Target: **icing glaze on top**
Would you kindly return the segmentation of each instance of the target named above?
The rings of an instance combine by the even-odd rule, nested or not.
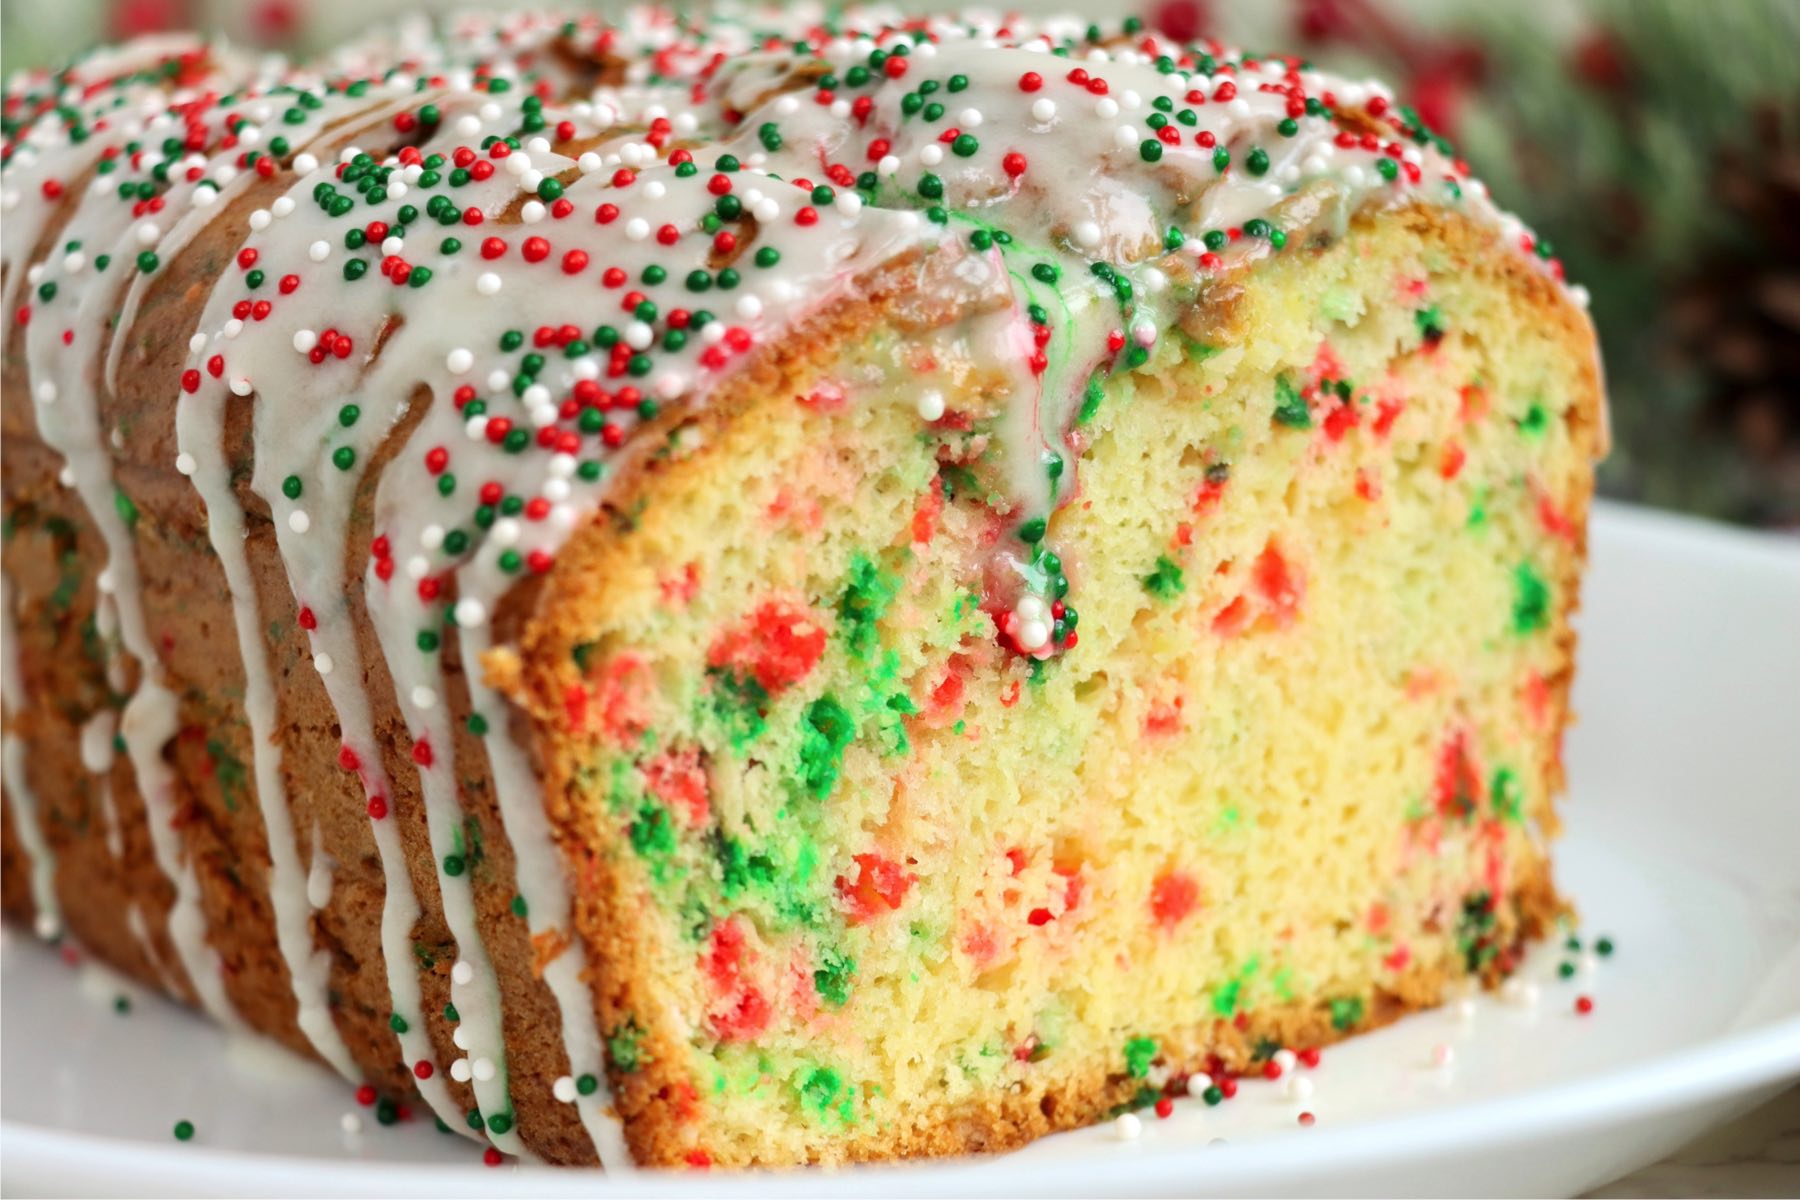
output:
[[[222,430],[229,396],[255,397],[250,488],[266,503],[312,653],[344,732],[339,764],[363,785],[387,885],[382,934],[402,1053],[433,1068],[407,939],[419,905],[405,867],[346,593],[359,589],[410,734],[446,917],[455,939],[456,1080],[472,1083],[487,1137],[516,1153],[498,985],[478,924],[466,863],[445,645],[458,638],[465,662],[490,648],[489,619],[517,581],[550,569],[561,546],[607,493],[639,431],[669,404],[703,404],[746,361],[811,316],[853,300],[874,271],[907,272],[966,311],[953,336],[1004,382],[995,453],[1010,510],[1027,542],[1073,486],[1079,458],[1070,436],[1096,370],[1141,365],[1172,315],[1222,275],[1281,251],[1292,235],[1376,204],[1432,203],[1464,211],[1556,279],[1560,266],[1380,84],[1344,81],[1286,57],[1250,58],[1210,42],[1179,46],[1137,26],[979,15],[906,19],[884,10],[719,13],[703,23],[641,8],[617,22],[534,14],[407,22],[309,63],[247,57],[188,38],[142,43],[8,83],[0,193],[8,320],[24,324],[38,428],[102,530],[117,648],[146,666],[120,727],[151,807],[160,863],[178,886],[171,931],[184,968],[211,1009],[229,1008],[208,958],[190,870],[159,809],[171,787],[159,751],[173,731],[173,699],[144,624],[132,538],[135,509],[116,483],[96,392],[121,388],[128,331],[165,265],[254,193],[248,227],[190,325],[186,367],[163,384],[176,406],[177,468],[198,489],[236,610],[280,949],[289,962],[303,1027],[324,1059],[355,1073],[332,1021],[306,893],[309,871],[283,793],[274,683],[260,644],[260,620]],[[565,882],[532,772],[498,698],[470,673],[467,730],[484,744],[531,934],[570,942],[547,970],[576,1087],[564,1087],[609,1167],[628,1162],[603,1088],[604,1064]],[[1051,582],[1015,568],[1012,645],[1037,657],[1058,652]],[[345,578],[347,530],[372,481],[372,537],[356,578]],[[422,1093],[449,1124],[464,1126],[436,1070],[420,1070]],[[923,424],[949,420],[941,392],[925,388],[915,400]]]

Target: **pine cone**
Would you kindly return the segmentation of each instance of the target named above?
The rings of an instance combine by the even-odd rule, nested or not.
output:
[[[1773,104],[1756,113],[1755,153],[1735,148],[1720,152],[1712,188],[1723,219],[1737,228],[1741,236],[1721,244],[1697,266],[1669,304],[1666,315],[1677,353],[1702,373],[1709,387],[1705,412],[1708,422],[1730,432],[1757,471],[1769,473],[1758,487],[1772,505],[1771,517],[1785,510],[1787,521],[1800,520],[1800,224],[1793,219],[1800,210],[1800,105],[1786,114]]]

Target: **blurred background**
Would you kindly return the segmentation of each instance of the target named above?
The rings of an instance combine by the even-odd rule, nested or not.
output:
[[[1104,0],[1054,0],[1015,7],[1139,13],[1172,37],[1214,36],[1250,48],[1300,53],[1333,70],[1382,76],[1474,165],[1503,205],[1520,213],[1565,258],[1571,278],[1588,285],[1606,359],[1617,441],[1601,483],[1610,495],[1747,524],[1800,531],[1800,0]],[[460,0],[5,0],[0,7],[0,49],[6,70],[57,62],[95,42],[177,27],[217,30],[236,42],[303,52],[323,48],[381,18],[408,9],[494,7]]]

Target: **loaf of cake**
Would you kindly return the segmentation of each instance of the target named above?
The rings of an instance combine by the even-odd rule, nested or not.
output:
[[[1377,83],[1338,79],[1296,58],[1169,42],[1135,22],[723,12],[701,21],[647,8],[624,18],[474,15],[398,26],[312,62],[288,62],[191,37],[146,39],[9,81],[4,99],[4,906],[9,918],[335,1069],[388,1117],[435,1118],[507,1155],[612,1168],[847,1161],[998,1150],[1188,1093],[1219,1103],[1242,1073],[1299,1068],[1326,1044],[1503,977],[1566,913],[1549,871],[1593,462],[1607,440],[1592,326],[1550,247],[1497,208],[1450,147]]]

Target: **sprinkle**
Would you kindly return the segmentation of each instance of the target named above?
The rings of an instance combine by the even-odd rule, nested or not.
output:
[[[552,1089],[554,1098],[564,1103],[574,1103],[578,1098],[576,1083],[572,1076],[565,1075],[557,1078],[554,1083]]]
[[[471,965],[465,961],[458,961],[452,968],[452,982],[459,985],[466,985],[472,982],[474,975],[474,971]]]
[[[1132,1112],[1119,1115],[1115,1120],[1113,1130],[1115,1138],[1121,1141],[1134,1141],[1142,1134],[1142,1123],[1140,1118]]]
[[[297,509],[290,513],[287,522],[290,529],[297,534],[305,534],[310,528],[310,518],[304,510]]]

